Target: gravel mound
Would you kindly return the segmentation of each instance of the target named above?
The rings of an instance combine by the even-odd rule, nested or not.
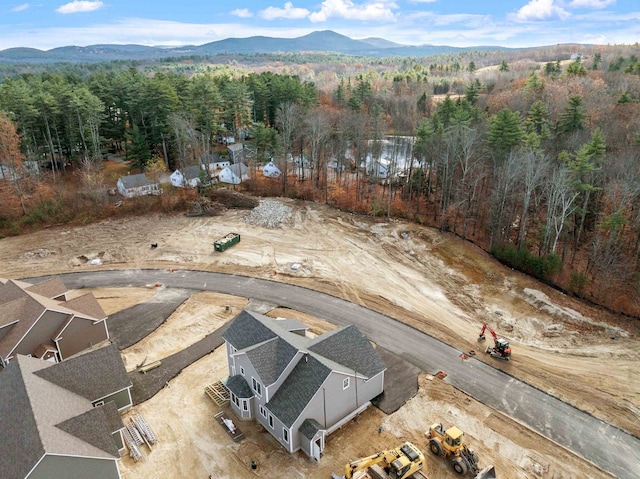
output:
[[[279,202],[271,200],[261,200],[258,206],[252,210],[250,214],[245,219],[246,222],[253,225],[274,229],[286,224],[290,224],[292,220],[292,208],[286,206]]]

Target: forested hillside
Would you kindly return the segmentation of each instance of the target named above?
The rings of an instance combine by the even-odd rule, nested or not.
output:
[[[4,236],[47,224],[92,220],[133,211],[108,208],[110,198],[102,193],[116,181],[99,168],[105,155],[122,155],[135,170],[154,172],[196,164],[202,156],[226,153],[215,138],[226,134],[245,140],[253,179],[240,186],[257,194],[274,194],[324,202],[360,213],[407,218],[471,240],[508,264],[620,313],[640,315],[640,63],[632,47],[557,47],[522,51],[468,52],[421,58],[364,58],[316,54],[267,55],[178,59],[148,62],[10,67],[0,86],[0,161],[2,165],[0,225]],[[153,205],[148,200],[135,203],[139,208],[176,208],[184,194],[169,190]],[[273,158],[284,174],[278,179],[264,179],[257,168]],[[408,162],[387,153],[399,136],[410,145]]]

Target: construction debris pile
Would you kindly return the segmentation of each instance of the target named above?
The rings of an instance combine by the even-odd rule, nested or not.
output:
[[[283,225],[291,223],[292,217],[292,208],[288,207],[277,201],[271,200],[261,200],[258,206],[252,210],[250,214],[245,219],[245,221],[253,225],[274,229]]]

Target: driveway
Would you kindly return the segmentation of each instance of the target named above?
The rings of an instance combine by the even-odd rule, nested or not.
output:
[[[170,272],[166,270],[124,270],[71,273],[61,275],[68,288],[118,286],[138,286],[160,283],[169,288],[212,291],[245,297],[294,309],[322,318],[339,325],[355,324],[364,334],[381,346],[400,356],[420,370],[431,373],[443,370],[448,374],[445,381],[484,404],[509,416],[621,479],[637,479],[640,475],[640,440],[635,437],[474,358],[464,361],[460,359],[461,352],[424,333],[384,315],[338,298],[296,286],[255,278],[209,272],[181,270]]]

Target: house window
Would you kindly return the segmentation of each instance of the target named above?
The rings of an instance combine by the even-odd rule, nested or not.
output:
[[[274,419],[272,415],[270,413],[268,416],[269,425],[273,430],[274,426]]]
[[[235,405],[239,407],[239,401],[238,397],[234,394],[232,392],[231,397],[231,399]]]
[[[287,444],[289,441],[288,434],[288,430],[285,428],[283,428],[283,439]]]
[[[348,388],[350,384],[350,378],[348,377],[343,380],[343,390]]]
[[[245,375],[245,371],[243,367],[240,367],[240,372],[243,377]]]
[[[267,413],[265,408],[261,405],[260,406],[260,414],[265,418],[267,418]]]
[[[259,397],[260,395],[261,397],[261,384],[254,378],[252,378],[252,383],[253,389]]]
[[[243,411],[248,411],[249,407],[248,409],[248,402],[247,400],[243,400]]]

